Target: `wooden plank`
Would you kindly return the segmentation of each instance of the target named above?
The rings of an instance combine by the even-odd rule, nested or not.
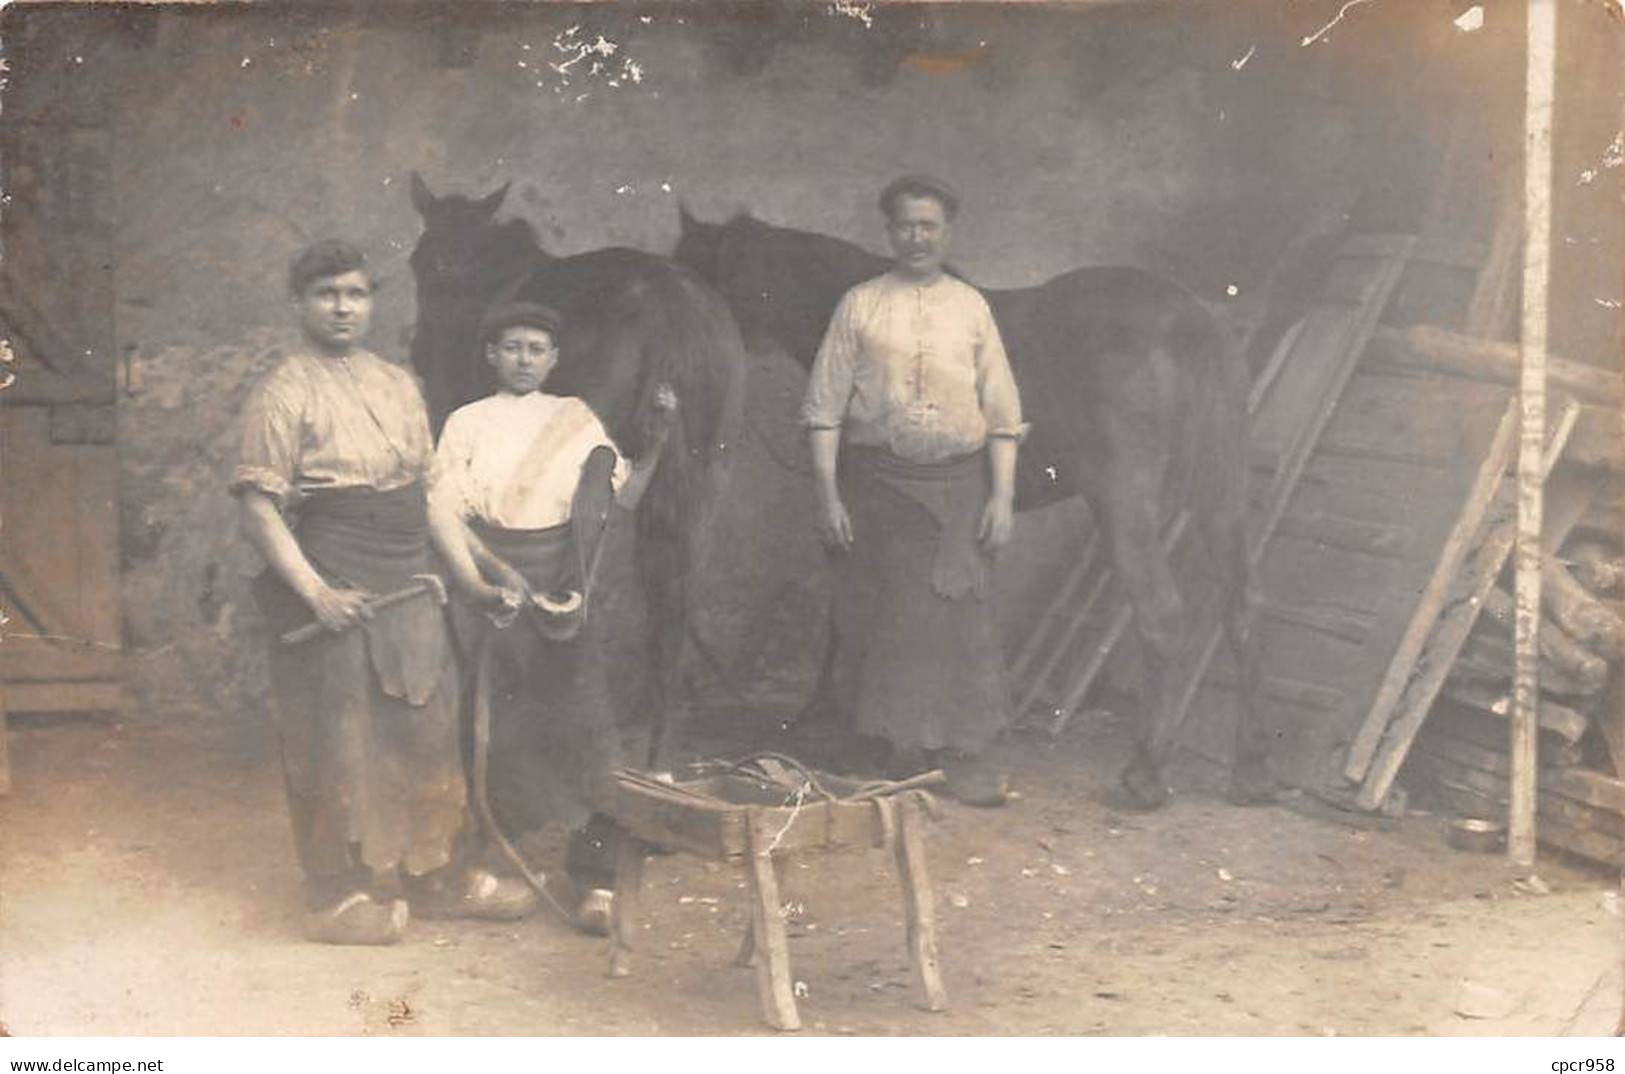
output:
[[[1331,418],[1404,268],[1406,257],[1415,244],[1414,237],[1407,236],[1397,244],[1396,251],[1377,273],[1352,328],[1345,350],[1334,359],[1316,395],[1316,402],[1307,421],[1300,426],[1283,458],[1283,466],[1272,485],[1268,511],[1254,539],[1253,560],[1257,562],[1275,529],[1314,449]]]
[[[1400,767],[1410,743],[1421,726],[1513,546],[1516,533],[1511,525],[1494,528],[1471,558],[1469,573],[1461,584],[1467,589],[1466,600],[1457,600],[1440,614],[1460,563],[1459,558],[1446,577],[1443,591],[1431,607],[1424,639],[1428,657],[1422,662],[1422,647],[1400,667],[1389,667],[1400,683],[1375,738],[1378,744],[1355,801],[1366,809],[1379,808]],[[1546,447],[1545,466],[1548,474],[1563,450],[1577,414],[1577,406],[1571,404],[1557,424]],[[1591,483],[1583,483],[1560,490],[1565,499],[1564,514],[1577,520],[1596,491]],[[1560,542],[1562,536],[1553,531],[1547,538]],[[1378,713],[1374,707],[1367,726]],[[1395,714],[1389,723],[1387,712]]]
[[[1277,534],[1316,542],[1326,546],[1387,558],[1403,558],[1415,534],[1409,527],[1365,520],[1321,511],[1305,514],[1290,513],[1283,518],[1277,529]]]
[[[1445,785],[1472,790],[1504,813],[1509,803],[1509,787],[1510,761],[1505,754],[1497,754],[1499,771],[1469,763],[1441,752],[1436,746],[1419,742],[1414,755],[1420,768]],[[1589,831],[1620,838],[1622,819],[1619,815],[1556,792],[1551,785],[1560,777],[1560,770],[1541,768],[1538,807],[1542,820],[1555,819],[1576,830]]]
[[[1498,387],[1437,378],[1405,377],[1387,374],[1362,361],[1322,438],[1321,450],[1333,450],[1363,458],[1407,460],[1424,469],[1458,464],[1464,451],[1475,454],[1482,449],[1484,430],[1492,429],[1504,406],[1506,393]]]
[[[1466,713],[1474,713],[1484,718],[1476,721],[1487,728],[1494,728],[1497,739],[1503,743],[1507,741],[1505,722],[1510,711],[1510,696],[1504,691],[1473,684],[1447,680],[1442,695],[1459,706],[1450,712],[1441,712],[1437,706],[1429,721],[1451,716],[1469,718]],[[1567,706],[1544,698],[1541,709],[1540,727],[1569,744],[1577,744],[1590,723],[1583,714]]]
[[[1345,700],[1344,694],[1321,684],[1282,676],[1260,675],[1259,689],[1262,699],[1278,701],[1294,710],[1312,709],[1324,712],[1335,712],[1341,708]],[[1225,693],[1233,693],[1239,689],[1239,684],[1232,670],[1213,668],[1204,681],[1203,688],[1212,688]]]
[[[1596,813],[1599,817],[1585,822],[1601,824],[1603,815],[1611,819],[1607,823],[1615,823],[1625,817],[1625,782],[1579,766],[1557,768],[1548,766],[1541,769],[1538,782],[1542,800],[1549,798]],[[1509,790],[1505,779],[1487,777],[1505,777],[1510,771],[1510,759],[1504,754],[1499,754],[1499,772],[1486,766],[1477,769],[1478,773],[1487,778],[1478,779],[1475,784],[1486,794],[1497,796],[1497,801],[1503,806],[1507,803]],[[1475,766],[1441,754],[1436,748],[1426,753],[1433,765],[1457,766],[1464,772],[1474,770]],[[1481,753],[1486,756],[1495,752],[1486,750]]]
[[[1259,567],[1260,584],[1265,591],[1284,604],[1300,603],[1316,598],[1331,599],[1362,614],[1373,616],[1382,608],[1384,591],[1391,582],[1398,563],[1391,557],[1376,556],[1307,539],[1277,531],[1271,543],[1271,554]]]
[[[1415,749],[1494,775],[1504,777],[1510,773],[1510,761],[1505,741],[1493,747],[1472,742],[1434,729],[1431,724],[1416,740]],[[1575,761],[1564,761],[1543,752],[1541,756],[1541,764],[1544,770],[1556,771],[1575,766]]]
[[[1511,460],[1517,427],[1517,408],[1510,400],[1493,440],[1438,559],[1429,582],[1422,593],[1360,729],[1350,746],[1344,774],[1351,782],[1364,779],[1389,721],[1443,607],[1452,581],[1467,556],[1473,538],[1477,534]]]
[[[1374,623],[1374,617],[1367,613],[1328,605],[1291,605],[1266,599],[1260,604],[1259,613],[1263,618],[1303,628],[1349,644],[1360,645],[1366,640]]]
[[[1436,469],[1416,467],[1399,461],[1355,460],[1317,455],[1308,466],[1293,503],[1293,511],[1321,509],[1336,510],[1348,515],[1379,522],[1418,522],[1418,497],[1448,482]]]
[[[1405,329],[1379,328],[1371,344],[1377,367],[1390,364],[1514,387],[1519,383],[1521,364],[1519,344],[1478,338],[1437,326],[1421,325]],[[1570,393],[1584,403],[1617,408],[1625,403],[1625,378],[1610,368],[1548,354],[1547,371],[1550,386]]]

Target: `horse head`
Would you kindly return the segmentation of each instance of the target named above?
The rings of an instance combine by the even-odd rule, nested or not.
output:
[[[478,356],[476,333],[480,317],[501,292],[528,272],[544,256],[529,224],[521,220],[498,221],[494,218],[511,185],[507,183],[479,199],[458,195],[436,196],[416,172],[411,175],[411,200],[425,227],[409,259],[416,283],[417,317],[411,351],[413,366],[422,378],[436,429],[450,410],[484,393],[488,372]]]

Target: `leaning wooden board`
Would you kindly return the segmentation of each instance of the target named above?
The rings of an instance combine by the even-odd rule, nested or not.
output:
[[[1511,484],[1502,480],[1494,500],[1500,509],[1485,522],[1481,541],[1470,557],[1450,563],[1442,559],[1407,629],[1407,639],[1420,635],[1424,640],[1415,653],[1397,652],[1382,681],[1382,688],[1351,747],[1344,775],[1362,780],[1356,801],[1361,808],[1376,809],[1382,804],[1413,740],[1425,719],[1515,543]],[[1595,495],[1596,481],[1591,476],[1566,477],[1549,490],[1550,508],[1543,540],[1547,552],[1554,552]],[[1572,402],[1560,413],[1545,450],[1544,471],[1549,474],[1560,456],[1577,417],[1577,407]],[[1437,593],[1437,604],[1429,601]]]
[[[1260,625],[1262,670],[1265,677],[1291,681],[1298,695],[1318,699],[1312,707],[1286,701],[1266,690],[1259,707],[1261,720],[1275,735],[1272,766],[1286,782],[1326,791],[1343,786],[1342,760],[1446,544],[1461,506],[1474,496],[1475,483],[1494,488],[1493,478],[1478,480],[1481,469],[1498,474],[1494,454],[1504,467],[1512,436],[1498,437],[1509,399],[1505,387],[1424,374],[1367,369],[1362,362],[1348,386],[1258,563],[1264,602]],[[1197,753],[1219,761],[1229,760],[1234,702],[1229,655],[1221,652],[1197,697],[1182,742]],[[1268,512],[1266,485],[1258,490],[1254,511]]]

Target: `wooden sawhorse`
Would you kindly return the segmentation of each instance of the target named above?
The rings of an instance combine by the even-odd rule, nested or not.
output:
[[[625,768],[617,773],[615,818],[624,831],[616,858],[610,977],[629,976],[644,861],[651,844],[744,866],[750,902],[750,923],[737,960],[740,965],[754,964],[764,1020],[779,1031],[800,1029],[774,856],[792,852],[865,845],[892,848],[902,890],[908,948],[921,1006],[930,1011],[946,1011],[948,1003],[939,966],[933,901],[922,829],[925,818],[936,811],[935,799],[920,789],[872,790],[852,796],[809,800],[734,774],[675,784],[664,782]],[[841,793],[853,786],[833,777],[819,777],[822,784]]]

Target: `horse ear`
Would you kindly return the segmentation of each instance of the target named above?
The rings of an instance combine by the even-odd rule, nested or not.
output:
[[[481,199],[477,203],[486,216],[493,216],[504,200],[511,186],[511,180]]]
[[[410,190],[412,203],[416,211],[422,216],[427,216],[437,204],[437,200],[417,171],[412,170],[410,180]]]

